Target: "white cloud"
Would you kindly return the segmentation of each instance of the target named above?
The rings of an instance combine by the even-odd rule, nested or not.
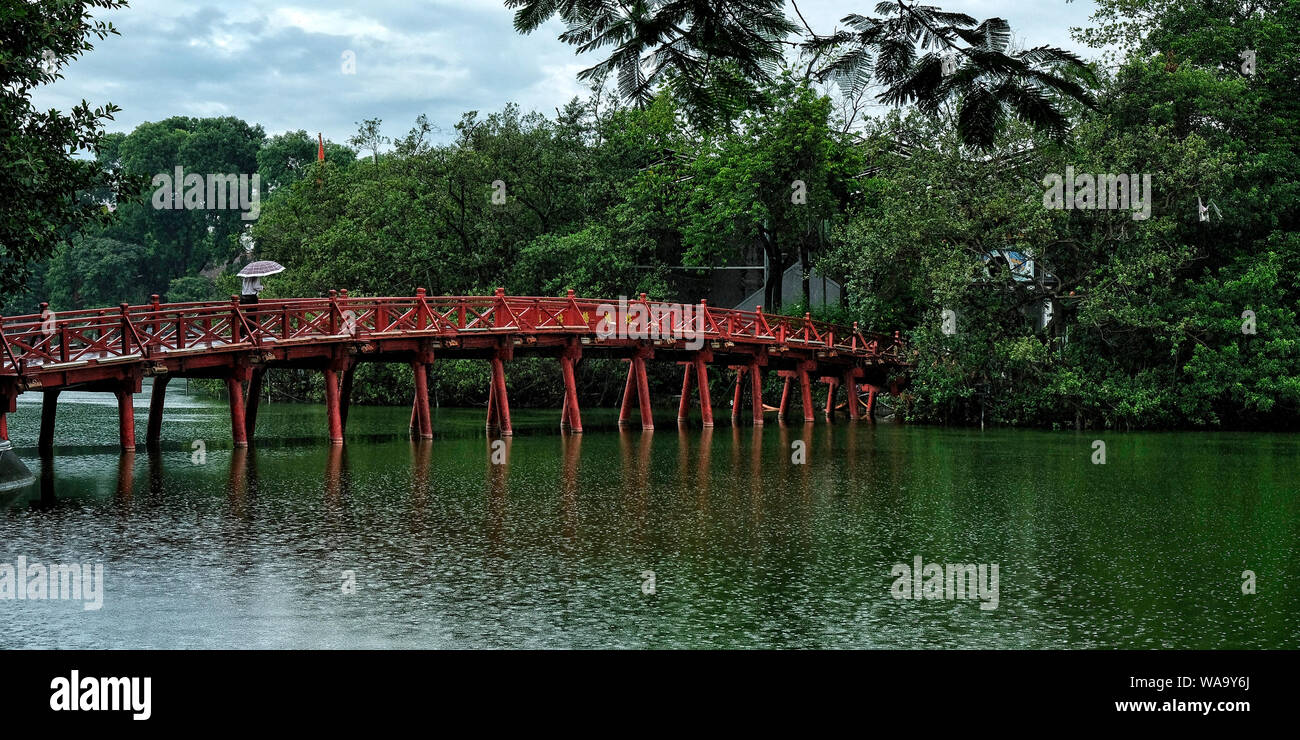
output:
[[[269,133],[302,128],[343,142],[361,119],[382,117],[388,135],[401,135],[422,112],[447,133],[465,110],[494,111],[511,102],[547,113],[588,91],[575,75],[596,58],[577,58],[572,48],[556,39],[562,28],[557,20],[525,37],[513,31],[512,12],[499,0],[318,0],[309,4],[256,0],[131,0],[130,8],[104,14],[122,33],[95,43],[96,49],[64,70],[66,79],[36,91],[37,105],[66,109],[83,98],[97,105],[110,101],[123,108],[110,130],[129,130],[142,122],[178,115],[233,115],[264,126]],[[1093,1],[934,0],[936,4],[981,18],[997,15],[1009,20],[1019,39],[1074,48],[1067,26],[1086,23]],[[815,30],[828,33],[847,12],[873,12],[875,0],[800,0],[799,7]],[[356,54],[356,75],[343,75],[341,56],[346,49]]]

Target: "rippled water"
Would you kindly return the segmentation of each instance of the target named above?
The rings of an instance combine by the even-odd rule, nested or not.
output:
[[[404,440],[410,409],[354,407],[346,450],[325,445],[322,407],[264,405],[255,450],[230,450],[225,405],[174,393],[166,417],[162,454],[118,455],[112,396],[67,393],[60,400],[56,456],[43,462],[35,452],[40,396],[27,393],[10,422],[11,437],[40,484],[0,498],[0,562],[103,562],[106,591],[102,610],[85,612],[79,602],[0,600],[0,647],[858,647],[1155,648],[1300,647],[1300,508],[1296,498],[1300,440],[1284,435],[1055,433],[940,429],[879,424],[678,430],[667,410],[656,433],[618,432],[609,413],[583,410],[588,433],[572,439],[555,433],[559,413],[515,411],[516,437],[497,450],[508,462],[494,466],[481,410],[439,410],[432,444]],[[978,601],[895,600],[890,569],[919,555],[927,562],[1000,564],[999,608],[981,611]],[[1107,465],[1090,463],[1096,438],[1107,443]],[[1242,572],[1256,573],[1258,594],[1242,595]],[[796,441],[806,444],[807,464],[791,463]],[[343,594],[344,571],[355,574],[356,593]],[[206,458],[196,465],[193,441],[205,440]],[[147,394],[136,397],[142,436]],[[642,593],[653,570],[655,594]]]

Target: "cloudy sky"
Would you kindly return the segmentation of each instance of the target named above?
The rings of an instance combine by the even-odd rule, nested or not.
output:
[[[269,134],[302,128],[343,142],[364,118],[382,117],[387,136],[402,135],[422,112],[446,133],[465,110],[493,111],[512,101],[553,115],[554,109],[584,91],[575,74],[594,60],[575,57],[572,48],[556,40],[563,27],[556,21],[526,37],[512,31],[512,12],[499,0],[255,0],[131,0],[129,9],[102,14],[121,31],[64,70],[65,79],[37,91],[38,107],[66,109],[83,98],[95,104],[111,101],[123,109],[109,130],[127,132],[140,123],[173,115],[234,116],[263,125]],[[979,18],[1006,17],[1022,45],[1049,43],[1085,53],[1069,36],[1068,27],[1085,24],[1093,8],[1092,0],[936,0],[935,4]],[[870,13],[876,0],[799,0],[799,8],[816,31],[827,32],[848,12]],[[347,59],[355,59],[355,73],[344,74]]]

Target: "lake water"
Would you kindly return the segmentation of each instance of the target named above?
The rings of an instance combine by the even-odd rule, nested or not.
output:
[[[1134,434],[952,429],[858,423],[730,428],[678,429],[667,409],[656,432],[618,431],[614,411],[584,410],[585,435],[560,436],[557,411],[514,410],[516,437],[494,447],[483,431],[483,410],[438,410],[433,443],[405,439],[410,408],[353,407],[345,449],[328,446],[322,406],[263,405],[254,450],[231,450],[227,409],[222,401],[187,396],[173,383],[161,454],[118,454],[116,412],[112,396],[67,392],[60,399],[56,455],[44,462],[36,453],[40,394],[23,395],[9,425],[18,454],[42,480],[21,492],[0,495],[0,563],[103,563],[103,608],[85,611],[80,601],[0,600],[0,648],[399,647],[1300,648],[1300,438],[1288,435],[1206,433]],[[895,599],[896,568],[919,557],[926,563],[998,565],[997,609],[972,599]],[[148,392],[136,397],[142,441]],[[1106,465],[1092,463],[1097,439],[1106,443]],[[1256,594],[1242,594],[1246,570],[1253,571]]]

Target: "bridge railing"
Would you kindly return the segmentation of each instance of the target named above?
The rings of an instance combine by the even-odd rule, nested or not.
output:
[[[507,296],[500,290],[492,296],[427,296],[422,289],[413,297],[362,297],[332,292],[328,298],[270,299],[244,306],[238,300],[161,304],[156,295],[150,303],[134,306],[52,312],[42,303],[42,313],[0,319],[0,374],[13,375],[44,366],[152,357],[166,353],[289,343],[388,337],[413,334],[449,337],[481,333],[562,333],[654,339],[692,339],[701,336],[707,341],[777,345],[820,350],[903,364],[902,345],[897,335],[879,334],[811,319],[712,307],[704,303],[693,306],[651,301],[644,296],[620,301],[588,298]]]

